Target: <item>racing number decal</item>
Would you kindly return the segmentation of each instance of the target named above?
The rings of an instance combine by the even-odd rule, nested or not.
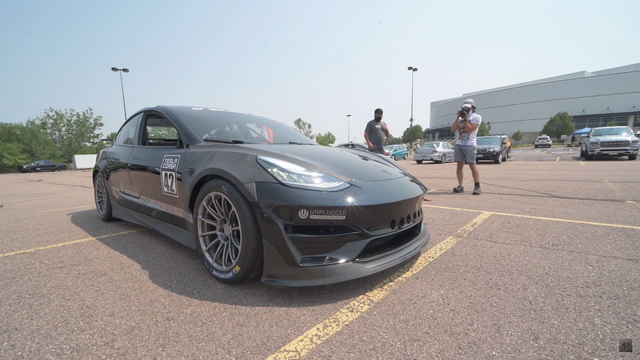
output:
[[[161,169],[161,183],[163,194],[174,197],[178,197],[177,186],[177,170],[180,158],[180,155],[165,155],[162,162]]]

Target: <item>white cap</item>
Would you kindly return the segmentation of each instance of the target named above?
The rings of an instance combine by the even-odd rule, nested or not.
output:
[[[468,99],[464,101],[464,104],[468,104],[474,107],[475,107],[474,102],[474,100],[470,99]]]

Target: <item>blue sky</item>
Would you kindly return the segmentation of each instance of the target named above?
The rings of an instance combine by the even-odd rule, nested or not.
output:
[[[124,119],[120,80],[110,67],[128,67],[131,72],[123,76],[128,115],[148,105],[190,105],[220,107],[262,115],[291,125],[299,117],[312,124],[314,133],[331,131],[340,143],[347,141],[347,114],[351,114],[350,138],[362,143],[364,126],[377,106],[383,108],[392,135],[399,136],[409,126],[411,95],[411,74],[406,68],[411,65],[420,69],[414,75],[414,119],[423,127],[429,126],[429,103],[470,92],[584,70],[595,71],[640,62],[640,2],[636,0],[588,1],[559,0],[521,1],[379,1],[375,0],[311,1],[258,0],[250,1],[28,1],[3,0],[0,15],[0,101],[3,111],[1,122],[20,122],[39,116],[46,108],[84,110],[90,107],[104,119],[103,134],[118,130]]]

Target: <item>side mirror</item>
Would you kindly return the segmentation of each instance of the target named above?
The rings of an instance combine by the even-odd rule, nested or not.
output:
[[[589,135],[584,135],[585,138],[589,138]]]
[[[502,144],[507,144],[507,141],[503,139],[502,142]]]

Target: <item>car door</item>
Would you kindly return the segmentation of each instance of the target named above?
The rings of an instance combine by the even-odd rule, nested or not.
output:
[[[156,112],[146,112],[140,126],[140,136],[133,150],[130,161],[131,162],[130,177],[133,189],[138,196],[137,211],[165,222],[182,227],[187,229],[187,222],[191,220],[191,214],[184,211],[184,199],[186,195],[182,187],[182,177],[185,160],[186,150],[180,135],[174,124],[165,116]]]
[[[104,152],[104,166],[102,170],[110,190],[118,203],[125,208],[134,209],[135,205],[134,199],[136,194],[133,192],[129,176],[129,169],[130,165],[129,160],[137,134],[139,125],[143,114],[139,114],[126,122],[121,128],[117,134],[112,146]]]

